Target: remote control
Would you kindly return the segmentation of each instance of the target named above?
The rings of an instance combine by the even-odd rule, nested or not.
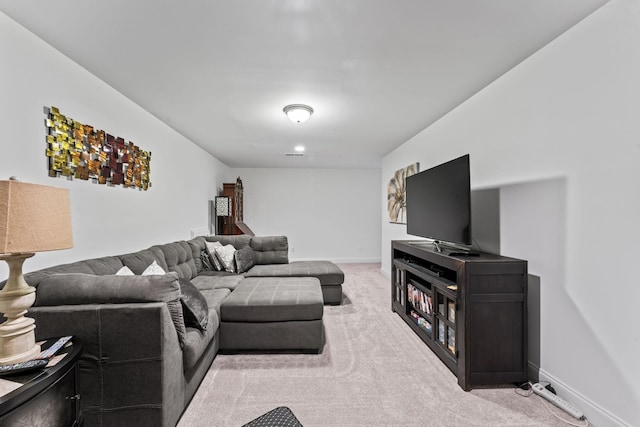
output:
[[[553,404],[557,407],[563,410],[575,418],[580,420],[584,418],[584,415],[581,411],[571,404],[547,389],[539,383],[534,383],[532,387],[533,392],[539,395],[547,400]]]
[[[35,359],[33,360],[7,365],[0,366],[0,375],[9,375],[16,374],[45,367],[48,363],[48,360],[40,359]]]
[[[56,355],[59,351],[73,336],[66,336],[59,339],[51,346],[47,349],[41,352],[37,359],[48,359]]]

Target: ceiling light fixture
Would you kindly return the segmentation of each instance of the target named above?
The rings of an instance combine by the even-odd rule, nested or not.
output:
[[[310,106],[301,104],[292,104],[284,107],[283,111],[291,121],[298,123],[304,122],[308,120],[314,111]]]
[[[297,145],[299,146],[295,146],[294,149],[297,152],[303,152],[305,151],[305,147],[301,145]]]

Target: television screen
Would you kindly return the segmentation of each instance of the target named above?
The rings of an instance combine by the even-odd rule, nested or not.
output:
[[[445,163],[406,178],[406,195],[407,233],[413,235],[431,239],[442,242],[471,246],[470,167],[469,154]]]

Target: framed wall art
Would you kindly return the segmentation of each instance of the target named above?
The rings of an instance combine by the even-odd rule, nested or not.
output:
[[[416,162],[404,168],[398,169],[390,180],[387,189],[387,204],[390,223],[406,224],[406,178],[419,172],[419,163]]]
[[[115,137],[102,130],[98,130],[89,125],[81,123],[60,113],[59,109],[51,106],[47,115],[46,123],[47,133],[46,138],[47,144],[46,155],[48,159],[49,171],[49,176],[54,177],[63,176],[71,179],[90,180],[99,184],[114,186],[120,185],[126,188],[135,188],[146,191],[151,186],[150,173],[151,152],[143,150],[132,142],[120,137]]]

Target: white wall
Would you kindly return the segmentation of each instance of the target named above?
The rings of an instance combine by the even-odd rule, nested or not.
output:
[[[208,227],[208,200],[214,197],[221,182],[229,179],[229,168],[60,53],[0,12],[0,114],[3,131],[0,140],[0,179],[15,175],[23,181],[67,188],[70,192],[74,241],[74,249],[40,253],[25,262],[24,271],[30,271],[50,265],[92,257],[135,251],[151,245],[190,238],[190,229]],[[58,106],[62,113],[76,120],[132,141],[142,148],[152,152],[151,169],[152,189],[145,191],[104,186],[82,181],[48,177],[44,121],[46,117],[43,107]],[[0,263],[0,281],[8,275],[5,263]]]
[[[474,189],[500,189],[500,251],[505,255],[529,260],[530,288],[530,365],[540,370],[540,379],[551,381],[559,394],[581,408],[596,426],[640,425],[640,364],[640,335],[637,315],[640,287],[635,275],[640,237],[640,62],[640,3],[633,0],[612,1],[383,159],[380,209],[385,213],[386,183],[396,169],[419,160],[422,170],[469,152],[471,156],[471,182]],[[390,240],[409,237],[403,227],[382,223],[382,269],[388,274]]]
[[[291,260],[327,259],[336,262],[380,262],[380,219],[378,201],[380,169],[345,170],[341,169],[233,169],[234,173],[242,179],[244,187],[244,221],[258,235],[288,235]]]

